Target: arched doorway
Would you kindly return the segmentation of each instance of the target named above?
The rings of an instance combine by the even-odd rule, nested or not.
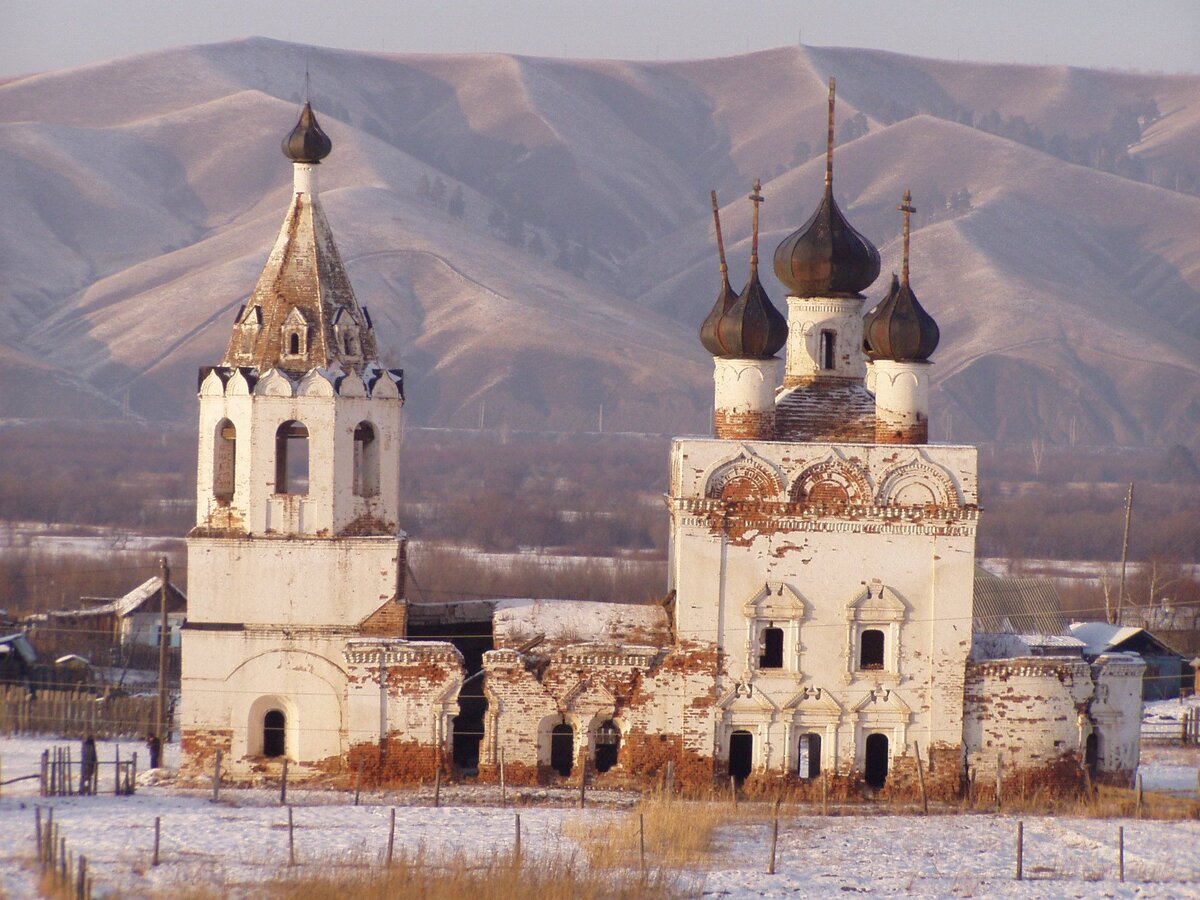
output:
[[[1084,757],[1084,764],[1090,777],[1095,778],[1098,769],[1099,753],[1099,735],[1094,731],[1086,737]]]
[[[596,733],[594,763],[597,773],[604,773],[616,765],[619,753],[620,741],[620,731],[612,720],[607,720],[599,726]]]
[[[263,755],[267,757],[280,757],[285,755],[286,749],[285,731],[286,727],[286,718],[284,713],[277,709],[272,709],[265,714],[263,722]]]
[[[799,749],[798,776],[803,779],[811,779],[819,777],[821,772],[821,736],[816,733],[808,733],[800,736]]]
[[[564,777],[570,776],[574,763],[574,730],[571,725],[564,723],[554,726],[551,736],[551,747],[550,760],[551,768]]]
[[[877,733],[867,735],[865,749],[865,782],[871,789],[879,789],[883,787],[887,778],[889,763],[889,748],[887,735]]]
[[[729,772],[739,786],[751,773],[753,766],[753,735],[747,730],[736,730],[730,735],[729,748]]]

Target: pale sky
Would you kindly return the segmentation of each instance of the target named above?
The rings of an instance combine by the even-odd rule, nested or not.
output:
[[[0,0],[0,77],[73,66],[175,46],[215,42],[256,35],[307,44],[371,51],[440,53],[496,51],[542,56],[667,59],[725,56],[800,42],[810,45],[868,47],[939,58],[1200,73],[1200,0],[689,0],[424,0]]]

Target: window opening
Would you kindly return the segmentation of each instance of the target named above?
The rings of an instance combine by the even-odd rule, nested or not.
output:
[[[882,631],[875,629],[870,629],[862,632],[861,638],[860,669],[865,670],[882,670],[884,666],[884,635]]]
[[[885,734],[874,733],[867,736],[865,751],[865,781],[868,786],[877,790],[883,787],[887,778],[889,763],[888,739]]]
[[[213,461],[213,495],[219,502],[228,503],[234,495],[236,456],[236,429],[228,419],[224,419],[217,425]]]
[[[275,709],[267,712],[264,717],[263,724],[263,755],[267,757],[279,757],[285,755],[285,730],[286,720],[285,715],[282,711]]]
[[[353,493],[357,496],[376,496],[379,492],[379,445],[374,427],[368,422],[363,421],[354,430],[353,476]]]
[[[730,735],[729,748],[729,772],[739,787],[751,773],[753,764],[753,736],[748,730],[736,730]]]
[[[554,726],[551,737],[551,768],[564,777],[569,777],[573,769],[574,761],[574,728],[570,725],[565,723]]]
[[[619,753],[620,741],[620,731],[612,720],[607,720],[598,727],[595,739],[595,752],[594,763],[596,771],[602,773],[607,771],[616,765]]]
[[[294,420],[286,422],[279,426],[276,437],[276,478],[275,493],[280,494],[307,495],[309,486],[309,456],[308,431],[304,424]]]
[[[821,736],[816,733],[808,733],[800,736],[799,747],[799,753],[798,776],[803,779],[811,779],[821,776]]]
[[[782,628],[771,626],[762,631],[762,653],[759,658],[759,668],[768,669],[775,669],[783,667],[784,634]]]
[[[835,348],[836,332],[828,330],[822,330],[820,333],[820,366],[822,370],[833,370],[835,367]]]
[[[292,355],[300,355],[300,337],[298,333],[292,333],[289,337],[289,353]]]

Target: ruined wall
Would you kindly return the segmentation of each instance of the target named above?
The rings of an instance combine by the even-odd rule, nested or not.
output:
[[[347,676],[347,771],[356,773],[361,762],[365,783],[395,785],[432,782],[438,769],[449,774],[453,756],[452,721],[459,711],[458,695],[465,673],[462,655],[451,643],[365,637],[348,640],[344,653]]]
[[[1052,790],[1072,789],[1080,785],[1083,744],[1090,727],[1087,712],[1094,690],[1089,663],[1081,659],[1029,657],[970,663],[967,668],[965,695],[964,744],[977,785],[985,793],[994,783],[998,764],[1005,784],[1019,790],[1034,787]]]

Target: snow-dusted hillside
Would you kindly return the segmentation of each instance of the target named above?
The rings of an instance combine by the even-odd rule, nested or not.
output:
[[[252,38],[12,79],[0,89],[0,371],[0,415],[109,413],[128,395],[133,410],[160,417],[189,418],[196,367],[219,359],[235,311],[252,287],[284,213],[291,174],[277,143],[293,122],[307,64],[316,108],[336,147],[321,172],[326,207],[359,297],[378,323],[385,359],[408,369],[411,411],[419,422],[474,424],[484,403],[490,423],[572,429],[593,423],[603,403],[606,426],[621,430],[705,430],[712,370],[694,335],[718,287],[706,190],[721,193],[733,280],[744,278],[749,234],[747,187],[756,174],[765,181],[764,250],[806,219],[821,192],[826,78],[838,76],[840,124],[860,116],[867,132],[838,146],[834,190],[853,222],[881,247],[886,271],[898,265],[899,194],[911,187],[918,210],[912,283],[945,335],[935,361],[934,437],[969,440],[1042,436],[1086,442],[1160,443],[1200,438],[1200,198],[1072,163],[961,121],[1022,119],[1049,140],[1081,140],[1107,131],[1124,110],[1153,101],[1159,113],[1127,151],[1160,181],[1190,185],[1200,170],[1200,77],[958,63],[858,50],[787,48],[734,58],[670,63],[549,60],[498,55],[402,56],[336,51]],[[965,189],[970,204],[928,217],[934,201]],[[450,215],[447,199],[460,190],[463,214]],[[782,290],[768,273],[767,289],[782,306]]]

